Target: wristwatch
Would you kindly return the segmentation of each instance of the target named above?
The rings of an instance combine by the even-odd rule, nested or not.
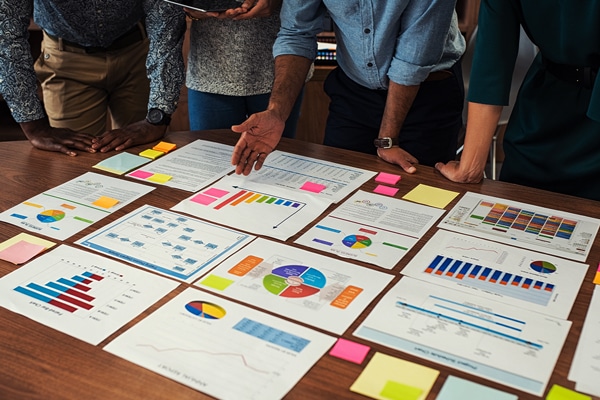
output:
[[[399,145],[398,140],[398,138],[385,137],[381,138],[377,138],[374,140],[374,144],[376,148],[388,149],[394,146],[398,146]]]
[[[168,114],[159,109],[155,108],[151,108],[147,114],[146,119],[150,124],[157,125],[169,125],[171,121],[171,115]]]

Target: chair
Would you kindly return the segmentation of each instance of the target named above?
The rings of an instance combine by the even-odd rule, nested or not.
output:
[[[495,133],[493,137],[490,149],[491,179],[497,179],[497,157],[498,135],[501,130],[508,122],[520,87],[525,76],[530,66],[538,51],[536,47],[527,36],[523,28],[521,26],[519,42],[519,49],[512,78],[509,101],[508,105],[504,107]],[[465,86],[465,93],[468,92],[471,68],[477,35],[477,26],[472,34],[463,57],[462,62],[463,78]],[[465,97],[465,103],[463,111],[463,120],[466,127],[467,115],[467,102]],[[461,154],[463,147],[462,145],[456,153]]]

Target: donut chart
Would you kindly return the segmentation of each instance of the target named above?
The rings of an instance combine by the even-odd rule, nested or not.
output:
[[[357,235],[353,234],[345,237],[342,242],[345,246],[354,249],[362,249],[370,246],[372,243],[371,239],[366,236],[362,235]]]
[[[215,304],[207,302],[199,301],[191,301],[185,305],[186,310],[190,313],[205,319],[210,319],[214,320],[223,318],[227,314],[224,308]]]
[[[297,265],[286,265],[280,267],[274,268],[271,273],[263,278],[263,285],[267,291],[278,296],[292,298],[298,298],[307,297],[315,294],[325,287],[326,281],[325,275],[316,269],[307,266]]]
[[[61,220],[65,217],[65,213],[63,211],[59,210],[46,210],[37,215],[37,218],[40,222],[45,223],[53,223]]]
[[[556,272],[556,266],[553,264],[549,262],[545,261],[535,261],[530,264],[530,267],[535,271],[541,273],[547,274]]]

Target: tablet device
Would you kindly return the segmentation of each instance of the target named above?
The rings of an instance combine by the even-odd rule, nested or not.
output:
[[[228,9],[232,9],[240,7],[244,0],[165,0],[165,1],[188,8],[203,12],[222,12]]]

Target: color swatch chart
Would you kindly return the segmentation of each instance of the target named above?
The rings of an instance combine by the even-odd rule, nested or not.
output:
[[[554,288],[553,284],[488,267],[443,256],[438,254],[429,265],[425,268],[424,272],[444,279],[464,281],[466,285],[477,287],[484,290],[488,289],[501,294],[544,306],[550,301]],[[543,273],[553,273],[556,269],[553,264],[543,261],[535,261],[529,266],[532,270]]]
[[[600,220],[580,215],[570,213],[507,200],[468,192],[459,201],[439,225],[439,227],[476,236],[555,255],[579,261],[586,261],[592,244],[600,226]]]

